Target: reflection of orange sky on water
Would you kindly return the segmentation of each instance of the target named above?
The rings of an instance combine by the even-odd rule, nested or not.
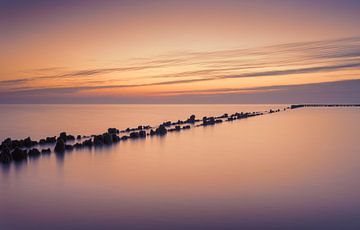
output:
[[[171,217],[178,218],[182,215],[202,216],[202,209],[217,218],[225,214],[229,217],[248,216],[252,218],[260,218],[255,213],[285,218],[283,214],[326,211],[330,208],[336,210],[359,205],[357,201],[360,187],[357,178],[359,169],[357,137],[360,129],[357,119],[359,112],[354,109],[313,109],[295,110],[217,125],[216,127],[201,127],[178,133],[170,133],[164,138],[156,137],[143,140],[123,142],[110,148],[100,148],[91,152],[87,150],[66,154],[62,160],[53,155],[43,158],[36,162],[29,162],[29,167],[19,167],[17,173],[8,173],[9,182],[14,182],[11,177],[17,177],[17,183],[8,188],[17,188],[17,200],[5,199],[6,203],[16,202],[20,206],[32,205],[33,200],[24,197],[40,195],[43,202],[53,200],[49,204],[62,203],[61,208],[71,207],[73,211],[80,208],[76,204],[81,203],[92,210],[105,210],[113,212],[122,217],[141,213],[147,217],[155,210],[163,215],[178,214]],[[196,107],[179,106],[163,110],[166,106],[159,108],[159,115],[169,113],[175,117],[177,113],[186,113]],[[95,127],[108,120],[95,116],[91,122]],[[107,110],[105,106],[102,115],[113,116],[116,110]],[[133,117],[127,121],[137,121],[137,117],[146,115],[136,113],[128,113]],[[212,110],[214,106],[203,107],[204,111]],[[54,200],[53,195],[58,195],[59,199]],[[234,211],[234,216],[229,214],[229,210]],[[55,208],[47,213],[57,212]],[[227,107],[222,107],[218,111],[223,111]],[[59,118],[64,115],[59,111]],[[120,113],[122,107],[118,107]],[[28,186],[32,188],[29,192]]]

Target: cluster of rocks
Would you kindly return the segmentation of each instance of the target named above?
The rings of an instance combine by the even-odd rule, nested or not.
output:
[[[49,147],[41,149],[35,148],[35,146],[50,145],[54,146],[53,152],[60,154],[77,149],[106,146],[109,146],[130,139],[142,139],[148,136],[163,136],[170,132],[179,132],[183,130],[191,129],[191,125],[202,122],[198,126],[204,126],[213,125],[227,121],[231,121],[265,114],[261,112],[245,113],[240,113],[235,113],[230,115],[226,114],[216,117],[204,117],[201,119],[196,119],[196,115],[192,115],[185,120],[179,120],[174,122],[168,121],[162,123],[156,129],[148,125],[141,125],[136,128],[129,128],[122,130],[115,128],[110,128],[104,133],[99,135],[83,136],[79,135],[77,136],[69,135],[65,132],[61,132],[59,136],[47,137],[38,141],[34,141],[29,137],[22,140],[12,140],[8,138],[3,141],[0,146],[0,162],[4,163],[8,163],[12,161],[20,161],[25,160],[29,157],[34,157],[39,156],[42,154],[50,154],[52,151]],[[271,110],[267,113],[279,112],[281,110]],[[119,135],[125,133],[126,134],[121,136]]]
[[[308,107],[360,107],[360,104],[295,104],[290,106],[290,109],[294,109]]]

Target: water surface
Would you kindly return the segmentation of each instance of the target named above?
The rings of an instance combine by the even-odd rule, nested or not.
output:
[[[170,133],[165,137],[155,137],[144,140],[122,142],[110,148],[76,151],[62,155],[53,154],[8,167],[1,166],[0,177],[0,217],[1,229],[45,229],[97,229],[112,228],[135,229],[250,229],[358,229],[360,225],[358,217],[360,210],[360,147],[358,143],[360,134],[359,108],[307,108],[289,111],[188,130],[178,133]],[[183,119],[193,113],[200,116],[221,114],[225,112],[245,111],[260,111],[270,108],[282,107],[282,105],[259,106],[215,105],[163,105],[91,106],[39,106],[31,107],[15,105],[2,108],[1,119],[5,120],[0,126],[1,136],[24,137],[31,135],[39,138],[45,135],[56,135],[61,129],[76,134],[103,132],[108,127],[124,128],[142,123],[156,124],[161,121]]]

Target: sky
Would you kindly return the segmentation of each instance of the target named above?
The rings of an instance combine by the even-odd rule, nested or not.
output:
[[[12,0],[0,0],[0,103],[306,103],[355,103],[360,101],[360,0],[250,0],[194,1],[180,0],[156,1],[72,0],[55,1],[41,0],[26,1]]]

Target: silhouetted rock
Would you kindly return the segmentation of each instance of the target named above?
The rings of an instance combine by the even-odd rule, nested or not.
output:
[[[27,159],[27,157],[28,155],[26,150],[23,150],[19,148],[15,148],[11,154],[12,155],[12,159],[15,161],[20,161],[26,159]]]
[[[81,140],[82,136],[81,138],[81,135],[77,135],[77,139],[76,137],[77,140]]]
[[[10,154],[10,149],[8,148],[6,148],[2,150],[0,154],[0,162],[3,163],[10,163],[12,159],[11,152]]]
[[[67,138],[67,136],[66,132],[61,132],[58,138],[56,139],[59,140],[60,139],[64,142],[66,142]]]
[[[120,141],[120,137],[116,134],[112,133],[114,134],[111,134],[112,138],[112,140],[115,144],[116,143]]]
[[[146,136],[146,131],[142,130],[140,131],[139,132],[139,137],[141,138],[145,138]]]
[[[166,127],[167,127],[172,125],[171,121],[166,121],[168,122],[163,122],[163,124],[162,125]]]
[[[93,145],[93,141],[90,139],[86,140],[82,143],[83,146],[88,147],[92,147]]]
[[[7,148],[12,149],[12,142],[11,138],[6,138],[2,143],[1,145],[3,149]]]
[[[137,132],[132,132],[128,135],[130,135],[130,138],[134,139],[139,138],[139,133]]]
[[[44,139],[40,139],[39,142],[40,145],[44,145],[47,144],[46,140]]]
[[[65,143],[61,137],[56,143],[54,150],[56,153],[61,153],[65,152]]]
[[[100,146],[104,144],[103,135],[98,135],[94,136],[94,141],[93,142],[95,146]]]
[[[31,157],[35,157],[40,155],[41,154],[39,150],[35,148],[34,148],[30,150],[29,149],[28,155]]]
[[[76,143],[72,146],[76,149],[80,149],[83,148],[83,144],[81,143]]]
[[[175,131],[180,131],[181,129],[182,128],[178,125],[176,126],[175,127]]]
[[[215,123],[215,118],[213,117],[208,117],[210,118],[204,117],[203,118],[203,124],[201,125],[205,126],[210,125],[214,125]]]
[[[156,131],[155,131],[152,129],[151,128],[150,133],[151,136],[156,135]]]
[[[112,135],[108,133],[104,133],[103,136],[103,140],[104,144],[109,145],[111,145],[113,142]]]
[[[66,140],[69,141],[75,141],[75,137],[72,135],[68,135],[67,137],[66,135]]]
[[[118,129],[114,128],[108,128],[108,133],[115,134],[119,134],[120,132]]]
[[[57,143],[56,142],[56,137],[55,136],[53,137],[47,137],[46,139],[46,143],[51,144]]]
[[[186,123],[189,123],[194,124],[195,122],[195,117],[196,119],[195,115],[191,115],[186,121]]]
[[[26,137],[28,138],[24,139],[24,146],[30,148],[28,147],[32,147],[34,145],[33,142],[30,137]]]
[[[70,151],[72,151],[74,147],[71,145],[65,145],[65,150]]]
[[[45,149],[42,149],[41,152],[43,154],[50,154],[51,153],[51,149],[49,148]]]
[[[182,129],[190,129],[192,127],[189,125],[185,125],[187,126],[183,126]]]
[[[121,137],[121,140],[125,140],[124,141],[128,139],[130,137],[125,135]]]
[[[158,129],[157,127],[156,133],[159,135],[165,135],[167,132],[167,130],[164,125],[160,125]]]

